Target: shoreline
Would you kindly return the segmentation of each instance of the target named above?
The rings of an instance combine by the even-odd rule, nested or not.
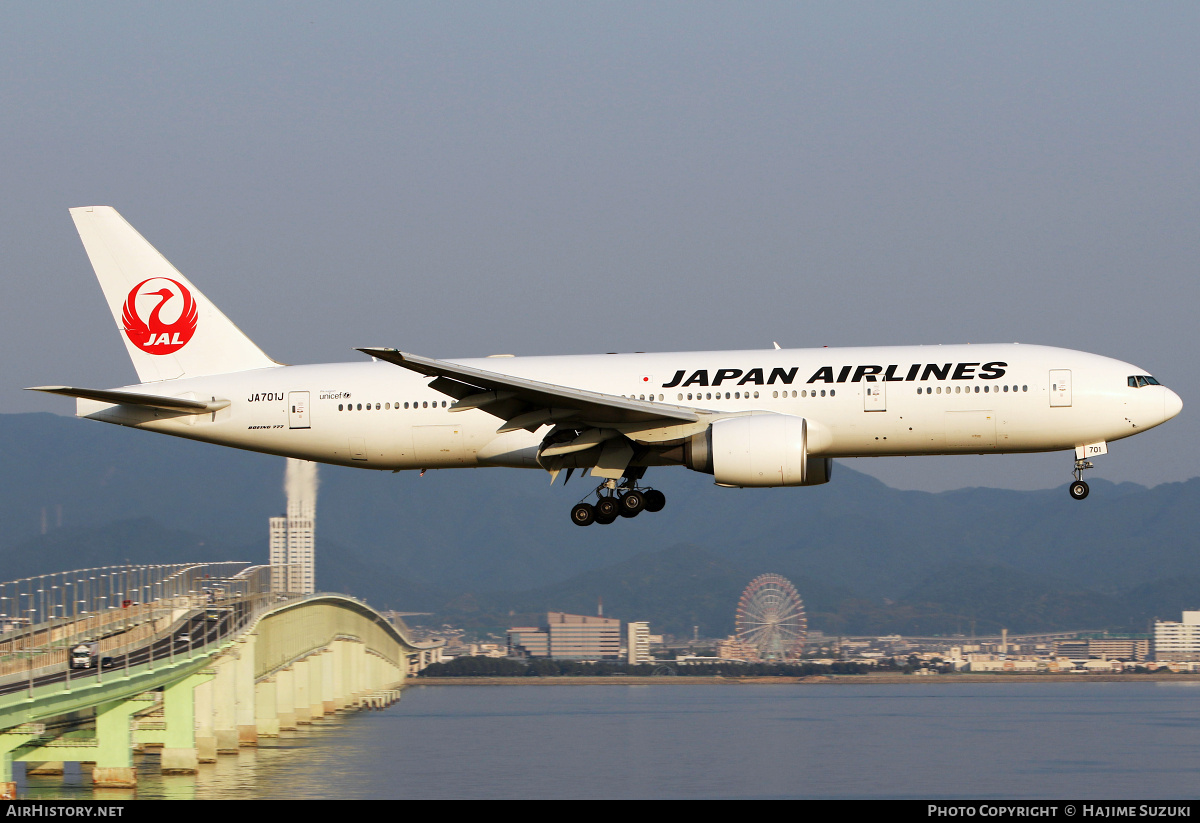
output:
[[[928,676],[894,674],[838,675],[816,675],[804,677],[645,676],[517,677],[449,677],[431,678],[411,677],[404,680],[404,687],[421,686],[581,686],[607,685],[611,686],[750,685],[897,685],[947,683],[961,684],[1002,683],[1200,683],[1200,674],[1036,674],[965,673]]]

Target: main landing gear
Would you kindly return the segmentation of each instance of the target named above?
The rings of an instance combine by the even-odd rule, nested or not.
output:
[[[1069,492],[1072,498],[1078,500],[1083,500],[1089,495],[1089,486],[1082,478],[1083,471],[1095,467],[1091,461],[1083,459],[1075,459],[1074,472],[1075,480],[1069,485]]]
[[[616,480],[607,480],[595,488],[592,494],[596,495],[598,501],[593,505],[582,500],[571,509],[571,520],[578,526],[588,526],[594,522],[604,525],[611,524],[619,517],[633,518],[643,511],[657,512],[665,507],[666,497],[663,492],[653,489],[642,489],[637,487],[636,482],[625,479],[619,488]]]

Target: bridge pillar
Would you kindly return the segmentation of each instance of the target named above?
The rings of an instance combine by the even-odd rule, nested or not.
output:
[[[353,680],[353,698],[356,705],[361,705],[364,698],[369,692],[369,686],[367,676],[368,657],[365,645],[357,641],[352,647],[352,657],[351,664],[348,668],[352,672]]]
[[[311,701],[309,696],[310,688],[310,662],[313,657],[309,656],[293,663],[292,668],[294,673],[293,686],[294,690],[293,709],[296,725],[306,725],[311,723]]]
[[[335,652],[337,641],[335,640],[321,653],[322,663],[322,678],[321,685],[322,713],[327,716],[335,713],[336,709],[335,692],[335,673],[338,668],[338,659]]]
[[[12,767],[13,757],[13,751],[38,738],[40,733],[31,730],[27,727],[18,726],[0,732],[0,800],[11,800],[16,799],[17,786],[14,780]]]
[[[378,667],[379,659],[376,655],[368,653],[366,656],[366,676],[365,685],[368,695],[376,690],[378,686],[379,680],[377,671]]]
[[[236,648],[217,657],[213,664],[216,674],[213,684],[213,723],[217,754],[237,753],[238,748],[238,733],[235,719],[237,699],[237,671]]]
[[[348,641],[340,638],[334,641],[332,651],[333,662],[332,666],[333,684],[332,688],[334,711],[344,711],[349,704],[349,692],[348,685],[349,679],[347,669],[350,659],[348,652]]]
[[[309,664],[308,668],[309,676],[309,709],[311,719],[317,719],[324,717],[324,702],[322,696],[322,692],[326,662],[324,652],[319,652],[309,656],[306,660]]]
[[[279,673],[272,677],[252,685],[255,690],[255,727],[257,737],[278,737],[281,727],[281,717],[277,699]]]
[[[256,634],[248,634],[240,640],[236,670],[237,703],[235,720],[239,746],[248,747],[257,746],[257,728],[256,705],[257,692],[254,675]]]
[[[213,710],[214,696],[214,680],[210,679],[197,685],[194,690],[194,710],[195,746],[199,763],[212,763],[217,761],[217,744],[214,726]]]
[[[373,691],[383,689],[393,682],[391,677],[389,676],[391,667],[388,661],[376,654],[371,654],[371,660],[372,668],[371,687]]]
[[[192,675],[179,682],[163,687],[163,711],[166,728],[161,757],[161,769],[164,774],[188,774],[197,772],[199,760],[197,748],[197,708],[195,693],[197,685],[211,681],[213,674],[205,672]]]
[[[354,708],[357,704],[357,693],[358,689],[356,672],[357,650],[358,643],[352,640],[346,640],[342,649],[342,659],[341,663],[343,684],[343,691],[346,708]]]
[[[97,751],[95,765],[92,772],[93,786],[101,788],[136,788],[136,770],[133,764],[132,751],[131,717],[137,711],[146,707],[143,700],[116,700],[96,707],[96,731]]]
[[[295,712],[295,672],[293,668],[288,668],[279,671],[275,674],[276,692],[276,706],[280,730],[295,730],[297,726],[297,720]]]

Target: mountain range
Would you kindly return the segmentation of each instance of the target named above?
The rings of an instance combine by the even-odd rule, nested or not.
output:
[[[773,571],[791,579],[805,600],[811,628],[840,634],[949,634],[1087,629],[1144,632],[1152,618],[1178,619],[1180,610],[1200,605],[1200,478],[1150,488],[1095,479],[1087,501],[1072,501],[1063,488],[1022,492],[978,487],[937,493],[895,490],[841,462],[827,486],[739,491],[715,487],[708,477],[678,469],[653,469],[646,478],[669,496],[665,510],[605,526],[577,527],[568,520],[568,507],[591,491],[587,478],[550,486],[544,472],[489,469],[397,474],[321,466],[317,517],[318,583],[322,589],[352,593],[379,607],[432,614],[427,620],[501,629],[551,609],[593,614],[602,599],[606,616],[651,621],[654,632],[719,636],[731,632],[737,596],[753,576]],[[0,415],[0,579],[115,563],[233,559],[266,563],[267,518],[284,511],[283,459],[46,414]]]

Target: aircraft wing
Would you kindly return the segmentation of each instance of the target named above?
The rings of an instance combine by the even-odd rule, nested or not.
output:
[[[103,390],[58,386],[43,386],[26,389],[109,403],[145,407],[189,414],[198,414],[218,411],[230,405],[230,400],[216,400],[209,402],[112,390]]]
[[[536,381],[423,357],[388,348],[358,348],[365,354],[434,378],[431,387],[456,399],[451,411],[463,411],[476,408],[486,411],[506,421],[497,431],[511,431],[523,428],[532,431],[546,423],[570,420],[597,427],[625,424],[647,424],[676,425],[701,421],[701,415],[692,409],[662,403],[639,400]]]

